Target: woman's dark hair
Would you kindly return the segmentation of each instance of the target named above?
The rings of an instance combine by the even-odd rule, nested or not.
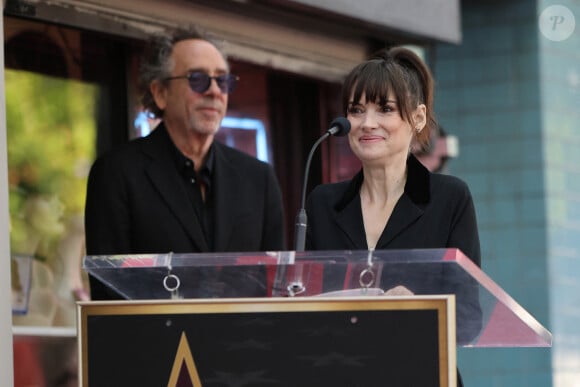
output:
[[[356,66],[347,76],[343,84],[342,96],[343,110],[347,114],[350,102],[359,103],[363,94],[367,101],[375,101],[382,105],[386,104],[390,92],[396,97],[398,109],[403,119],[413,124],[412,113],[419,104],[425,104],[427,124],[416,136],[417,141],[423,146],[429,145],[430,131],[437,126],[433,111],[433,78],[429,69],[420,57],[411,50],[401,47],[395,47],[389,49],[381,50],[372,55],[368,60]]]
[[[207,41],[213,44],[223,54],[219,44],[195,26],[189,26],[162,33],[155,34],[150,37],[148,44],[143,53],[140,64],[139,87],[141,95],[141,102],[145,110],[149,111],[157,117],[161,117],[163,112],[158,108],[150,91],[150,84],[154,81],[162,81],[171,75],[171,67],[174,65],[171,62],[171,56],[174,45],[181,41],[193,39],[199,39]]]

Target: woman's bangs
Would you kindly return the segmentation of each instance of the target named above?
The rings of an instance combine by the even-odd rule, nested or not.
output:
[[[356,82],[353,95],[353,103],[360,103],[363,95],[365,96],[365,102],[370,102],[377,103],[382,106],[386,104],[390,93],[392,89],[392,84],[387,72],[379,66],[368,66],[362,70]]]

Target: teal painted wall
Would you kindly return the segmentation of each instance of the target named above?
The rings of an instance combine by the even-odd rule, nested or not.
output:
[[[567,39],[557,42],[548,39],[539,28],[539,14],[549,6],[556,4],[565,5],[580,23],[580,2],[576,0],[554,2],[537,0],[487,1],[462,1],[462,43],[458,45],[437,44],[432,52],[431,64],[436,80],[436,112],[440,122],[449,133],[460,138],[460,156],[450,162],[449,172],[462,178],[469,184],[475,199],[482,245],[482,269],[554,335],[554,348],[520,348],[458,349],[458,364],[467,387],[490,386],[580,386],[580,232],[580,27]]]
[[[561,11],[563,19],[539,36],[539,83],[541,87],[542,128],[544,148],[543,153],[544,162],[547,232],[547,263],[550,287],[550,318],[554,341],[552,356],[554,386],[580,386],[580,117],[580,1],[575,0],[549,1],[538,1],[540,11],[555,4],[566,7],[570,14]],[[571,27],[571,17],[575,18],[575,28],[570,37],[560,41],[553,41],[554,36],[560,38],[564,37],[552,34],[558,32],[567,32]]]

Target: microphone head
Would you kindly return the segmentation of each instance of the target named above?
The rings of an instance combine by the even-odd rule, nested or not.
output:
[[[330,127],[331,134],[335,136],[344,136],[348,134],[351,128],[350,122],[344,117],[337,117],[331,122]]]

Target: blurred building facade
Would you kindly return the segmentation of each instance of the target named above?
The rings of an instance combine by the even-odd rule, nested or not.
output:
[[[458,136],[461,143],[460,157],[452,162],[452,172],[468,181],[476,202],[482,247],[482,268],[553,333],[552,350],[523,348],[477,350],[461,349],[459,355],[460,369],[468,368],[469,386],[580,386],[580,319],[578,297],[580,293],[580,245],[578,216],[580,209],[580,153],[576,150],[580,140],[580,131],[577,127],[580,102],[580,30],[576,24],[580,16],[580,3],[576,1],[535,1],[519,0],[506,2],[494,1],[462,1],[462,41],[460,45],[437,44],[431,65],[437,79],[436,112],[448,131]]]

